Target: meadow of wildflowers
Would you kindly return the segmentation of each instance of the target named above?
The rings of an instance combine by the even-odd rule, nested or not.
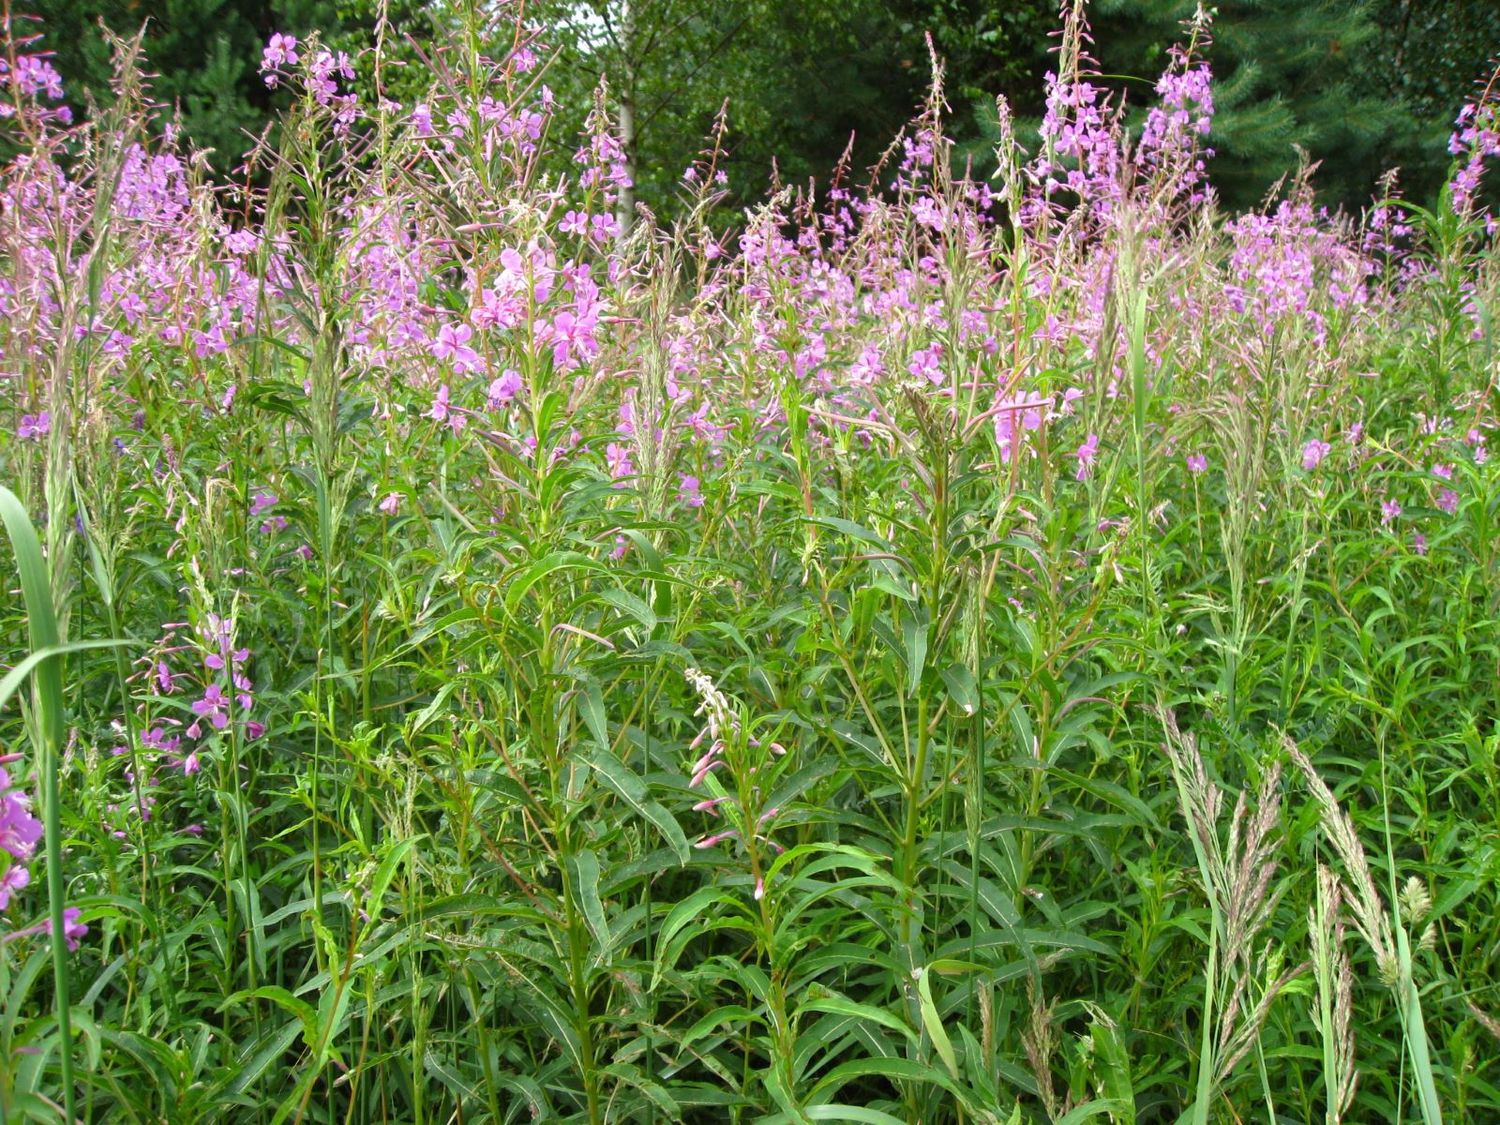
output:
[[[1304,176],[1252,214],[1222,215],[1212,193],[1211,29],[1189,25],[1138,131],[1092,71],[1082,6],[1067,6],[1039,144],[1022,151],[1003,105],[999,176],[973,183],[954,170],[939,85],[877,170],[840,169],[815,189],[780,188],[729,226],[717,212],[723,129],[684,176],[676,219],[617,213],[628,179],[603,89],[582,138],[556,134],[544,47],[518,22],[433,49],[426,101],[359,100],[351,59],[282,33],[270,38],[261,69],[295,106],[247,160],[243,190],[216,188],[152,115],[134,45],[121,41],[117,101],[76,125],[33,26],[8,27],[0,119],[0,479],[6,526],[0,793],[0,1116],[11,1122],[1067,1122],[1500,1120],[1500,494],[1494,224],[1479,189],[1500,137],[1491,89],[1456,111],[1451,187],[1430,210],[1403,200],[1392,177],[1358,217],[1319,211]]]

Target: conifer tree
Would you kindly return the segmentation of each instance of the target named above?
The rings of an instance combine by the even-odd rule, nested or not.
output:
[[[1216,78],[1212,178],[1227,208],[1253,206],[1278,180],[1295,172],[1304,156],[1320,163],[1313,183],[1323,201],[1356,205],[1368,199],[1381,175],[1419,129],[1411,106],[1373,72],[1383,59],[1378,6],[1368,0],[1222,0],[1214,6],[1213,45],[1209,55]],[[1196,0],[1099,0],[1091,6],[1096,55],[1106,73],[1130,75],[1126,96],[1135,106],[1150,103],[1155,75],[1164,67],[1169,47],[1180,35],[1182,21],[1194,15]]]

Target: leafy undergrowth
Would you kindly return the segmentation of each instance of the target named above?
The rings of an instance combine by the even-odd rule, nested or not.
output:
[[[815,196],[779,191],[727,236],[712,221],[721,136],[684,178],[679,221],[613,215],[624,172],[603,101],[561,179],[540,50],[525,39],[493,61],[468,44],[433,54],[435,88],[421,106],[360,105],[343,93],[347,63],[312,44],[273,39],[265,70],[297,96],[276,143],[252,154],[263,190],[217,193],[170,141],[149,140],[138,63],[123,43],[119,102],[85,127],[62,120],[46,63],[20,42],[5,67],[13,159],[0,178],[2,473],[24,504],[5,509],[27,589],[0,612],[7,664],[38,676],[9,703],[0,885],[0,1096],[6,1120],[229,1122],[664,1121],[865,1122],[1493,1120],[1499,1113],[1500,514],[1490,226],[1472,200],[1483,160],[1500,146],[1485,96],[1460,118],[1453,185],[1430,213],[1387,193],[1358,221],[1316,212],[1299,183],[1260,214],[1221,216],[1202,175],[1211,108],[1202,24],[1157,87],[1162,103],[1132,140],[1090,74],[1077,14],[1063,37],[1041,152],[1005,147],[995,183],[955,179],[935,96],[865,190],[843,177]]]

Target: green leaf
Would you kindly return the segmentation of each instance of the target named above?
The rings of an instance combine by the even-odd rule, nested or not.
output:
[[[907,664],[907,674],[906,689],[908,695],[915,696],[919,689],[921,677],[925,667],[928,645],[928,627],[925,622],[919,621],[915,613],[910,612],[902,614],[902,624],[904,647]]]
[[[805,1115],[812,1120],[821,1121],[858,1122],[867,1125],[905,1125],[902,1119],[875,1109],[835,1103],[804,1108]]]
[[[798,1006],[798,1012],[821,1012],[856,1017],[899,1032],[914,1043],[918,1042],[918,1036],[906,1022],[891,1011],[854,1001],[839,995],[830,995],[808,999]]]
[[[400,839],[391,847],[383,858],[370,885],[365,908],[371,919],[372,924],[378,919],[384,896],[395,874],[397,867],[407,854],[425,834],[421,834]]]
[[[514,613],[521,601],[534,585],[548,575],[560,570],[572,569],[603,573],[608,571],[604,565],[578,552],[560,551],[548,555],[534,563],[510,583],[506,591],[505,603],[508,611]]]
[[[931,994],[931,974],[926,968],[919,968],[914,971],[918,988],[919,1007],[924,1027],[950,1075],[957,1080],[959,1073],[956,1055],[950,1039],[942,1023]]]
[[[716,886],[710,885],[699,888],[686,898],[676,903],[668,914],[657,937],[657,950],[651,988],[654,990],[664,972],[674,964],[677,956],[676,939],[684,928],[696,922],[713,905],[733,902],[726,893]]]
[[[612,945],[612,941],[599,891],[600,868],[597,857],[592,850],[586,849],[567,859],[575,885],[576,894],[586,922],[598,945],[600,961],[606,956]]]
[[[0,681],[0,709],[5,705],[31,672],[45,661],[75,652],[105,648],[126,647],[135,642],[120,640],[97,640],[93,641],[78,641],[57,645],[31,653],[5,675]]]
[[[950,697],[964,715],[971,716],[978,710],[980,702],[979,691],[973,672],[966,665],[954,663],[944,668],[941,675]]]
[[[645,783],[639,775],[629,769],[606,747],[600,747],[588,760],[589,765],[596,771],[601,780],[635,812],[656,827],[679,858],[679,863],[685,866],[691,854],[686,837],[674,816],[664,807],[649,796]]]

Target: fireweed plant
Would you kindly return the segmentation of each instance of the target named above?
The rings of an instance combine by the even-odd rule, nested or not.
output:
[[[1304,173],[1253,214],[1222,215],[1207,178],[1214,132],[1209,25],[1189,24],[1138,130],[1093,67],[1083,5],[1067,4],[1038,142],[1025,152],[1003,103],[998,176],[976,183],[952,159],[940,86],[869,176],[844,166],[816,190],[779,187],[727,229],[717,209],[732,112],[682,176],[679,219],[619,221],[629,182],[602,86],[581,138],[556,127],[545,44],[517,18],[471,25],[427,53],[431,91],[411,105],[354,95],[352,59],[282,33],[266,44],[262,71],[292,108],[245,160],[244,189],[214,188],[152,106],[136,43],[121,41],[115,103],[75,126],[35,26],[9,20],[0,66],[0,478],[14,491],[0,632],[10,676],[0,694],[0,1111],[7,1120],[156,1122],[893,1122],[1494,1120],[1500,1113],[1500,727],[1500,550],[1494,228],[1475,191],[1500,143],[1493,83],[1456,117],[1452,186],[1431,210],[1404,201],[1390,177],[1361,217],[1321,212]]]

